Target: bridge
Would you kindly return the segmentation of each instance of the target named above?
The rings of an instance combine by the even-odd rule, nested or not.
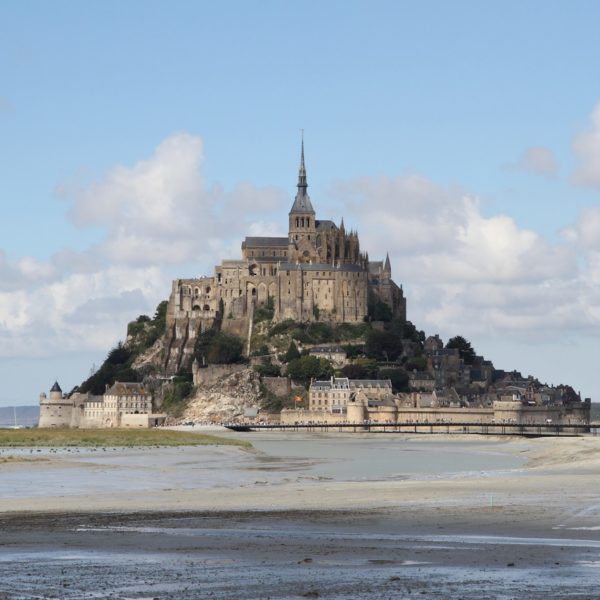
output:
[[[571,437],[589,434],[596,436],[600,434],[600,423],[585,424],[551,423],[530,424],[522,423],[488,423],[460,422],[456,423],[440,422],[388,423],[370,422],[362,423],[305,423],[283,424],[231,424],[225,425],[228,429],[239,432],[268,431],[345,432],[362,433],[366,432],[379,433],[444,434],[504,435],[509,436],[540,437]]]

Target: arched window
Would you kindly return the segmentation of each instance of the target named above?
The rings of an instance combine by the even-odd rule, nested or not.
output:
[[[206,312],[210,311],[210,309],[209,305],[205,304],[203,308],[204,311]]]

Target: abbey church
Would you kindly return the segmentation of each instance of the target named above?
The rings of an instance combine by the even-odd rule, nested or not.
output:
[[[189,345],[188,341],[218,319],[224,328],[243,334],[247,333],[244,324],[250,322],[255,309],[267,305],[274,307],[274,321],[290,319],[299,321],[360,322],[368,316],[370,306],[379,301],[386,304],[395,318],[406,319],[406,301],[401,288],[392,281],[389,256],[383,261],[369,261],[368,253],[361,250],[358,232],[345,230],[343,219],[338,227],[332,220],[318,220],[310,198],[302,144],[296,197],[290,211],[288,237],[246,237],[241,246],[242,258],[237,260],[224,260],[215,269],[214,276],[189,279],[178,279],[173,282],[167,313],[167,327],[172,329],[171,345]],[[176,362],[181,363],[181,352],[169,353],[178,357]],[[176,368],[176,364],[170,364],[169,371]]]

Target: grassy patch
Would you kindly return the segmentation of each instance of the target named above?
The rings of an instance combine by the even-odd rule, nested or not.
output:
[[[12,463],[29,462],[46,462],[50,459],[42,457],[37,457],[6,455],[8,456],[0,456],[0,464]]]
[[[23,429],[21,430],[0,430],[0,447],[118,447],[208,445],[231,445],[247,447],[252,446],[249,442],[210,435],[158,429],[138,430],[100,429],[87,430],[83,429]]]

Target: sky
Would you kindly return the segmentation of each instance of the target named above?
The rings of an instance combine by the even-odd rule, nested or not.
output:
[[[222,258],[239,258],[244,235],[285,235],[297,177],[301,128],[304,132],[309,190],[318,218],[339,220],[356,229],[371,259],[382,259],[389,250],[394,280],[405,289],[409,319],[428,334],[462,335],[498,368],[529,373],[550,384],[567,383],[594,401],[600,398],[600,78],[599,2],[593,1],[336,1],[320,2],[48,1],[6,0],[0,4],[0,376],[0,405],[34,404],[57,378],[65,391],[80,383],[126,333],[127,323],[168,297],[173,278],[209,275]]]

